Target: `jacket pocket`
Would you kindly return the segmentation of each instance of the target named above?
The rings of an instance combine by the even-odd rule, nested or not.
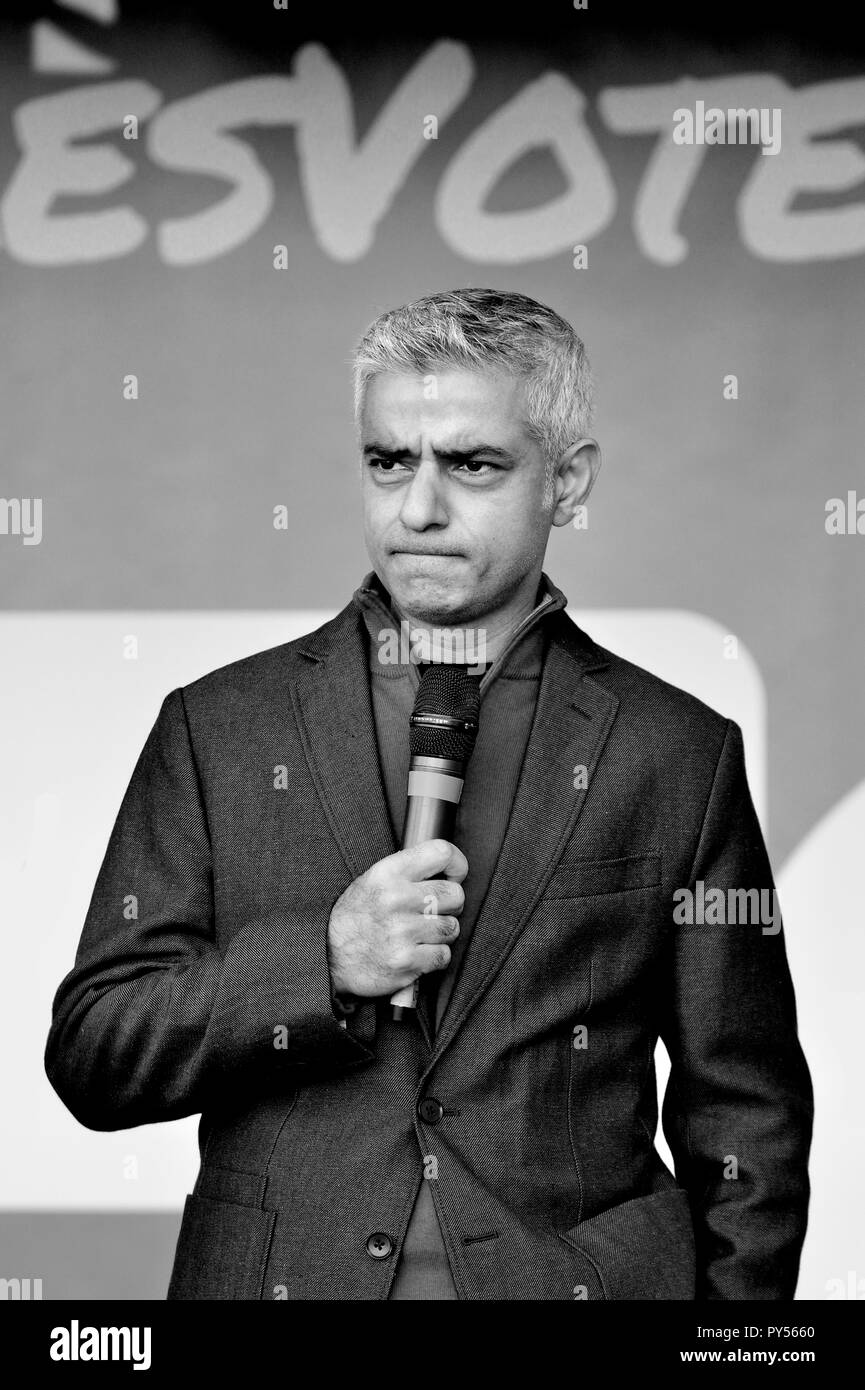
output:
[[[661,879],[661,856],[657,851],[640,855],[628,856],[605,860],[591,860],[567,859],[560,861],[549,881],[544,897],[548,899],[581,897],[631,891],[660,885]]]
[[[623,1202],[557,1235],[588,1258],[595,1268],[607,1300],[694,1300],[696,1295],[696,1256],[694,1232],[687,1193],[682,1188],[673,1188]]]
[[[267,1175],[231,1169],[205,1162],[201,1168],[192,1193],[194,1197],[252,1207],[262,1207],[267,1183]]]
[[[261,1300],[262,1285],[277,1213],[231,1202],[189,1194],[186,1200],[170,1284],[167,1295],[167,1300]]]

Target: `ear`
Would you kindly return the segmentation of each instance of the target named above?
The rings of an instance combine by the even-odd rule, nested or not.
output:
[[[554,498],[553,526],[563,526],[571,522],[578,508],[586,502],[593,486],[601,465],[601,452],[597,440],[585,436],[569,446],[560,457],[553,476]]]

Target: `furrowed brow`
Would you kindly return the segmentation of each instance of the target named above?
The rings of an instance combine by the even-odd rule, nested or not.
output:
[[[506,460],[511,460],[512,453],[496,446],[483,444],[467,449],[432,449],[438,459],[461,462],[472,461],[481,456]],[[418,457],[410,448],[391,448],[375,442],[371,442],[363,447],[363,457],[375,456],[395,462]]]
[[[367,457],[374,455],[395,461],[401,461],[404,459],[414,457],[411,450],[406,448],[402,448],[394,449],[375,442],[371,442],[363,447],[363,455]]]
[[[451,449],[433,450],[438,457],[460,461],[471,461],[480,455],[502,459],[511,459],[511,455],[508,451],[496,446],[482,444],[465,450]]]

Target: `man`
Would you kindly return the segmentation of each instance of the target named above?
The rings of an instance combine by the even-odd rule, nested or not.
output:
[[[218,670],[167,696],[132,777],[99,875],[74,969],[59,987],[45,1061],[51,1082],[82,1124],[107,1131],[201,1112],[201,1169],[186,1206],[168,1297],[179,1299],[792,1299],[806,1222],[812,1099],[780,923],[683,921],[682,892],[772,890],[771,871],[747,785],[740,728],[702,703],[599,647],[564,614],[565,598],[541,570],[551,525],[566,526],[588,499],[601,460],[591,427],[591,378],[582,342],[563,318],[522,295],[465,289],[431,296],[381,316],[362,339],[354,359],[365,534],[373,569],[342,613],[310,635]],[[452,838],[399,851],[409,758],[408,723],[422,670],[442,655],[448,633],[480,693],[480,725]],[[653,1148],[658,1115],[653,1054],[660,1035],[672,1059],[663,1117],[676,1175]],[[418,1007],[395,1019],[388,999],[420,977]]]

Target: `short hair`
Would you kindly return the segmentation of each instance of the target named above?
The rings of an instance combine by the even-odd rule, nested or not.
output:
[[[594,381],[584,345],[570,324],[550,308],[520,293],[480,288],[462,288],[429,295],[382,314],[370,325],[355,348],[353,360],[355,418],[358,429],[369,379],[381,372],[416,372],[424,374],[446,365],[477,371],[503,370],[526,379],[527,429],[542,447],[546,461],[546,479],[549,490],[555,465],[568,446],[588,433],[594,416]]]

